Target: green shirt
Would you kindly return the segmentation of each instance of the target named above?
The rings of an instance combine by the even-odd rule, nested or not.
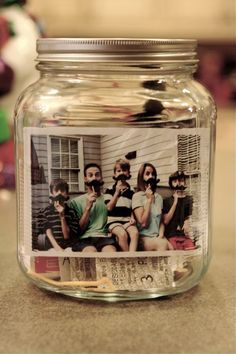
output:
[[[103,237],[107,236],[107,226],[106,228],[107,220],[107,208],[105,204],[103,194],[96,199],[91,209],[88,223],[84,232],[80,238],[82,239],[90,237]],[[81,218],[83,214],[86,207],[87,201],[87,194],[85,194],[75,198],[71,201],[70,206],[74,208],[76,212],[79,219]]]

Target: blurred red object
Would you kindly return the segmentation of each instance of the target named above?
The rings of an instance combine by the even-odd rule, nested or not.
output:
[[[0,188],[14,188],[15,186],[15,168],[14,147],[14,143],[13,139],[12,139],[0,144]]]
[[[8,24],[6,20],[6,19],[1,16],[0,17],[0,50],[3,47],[8,40],[9,38],[9,33]]]
[[[224,63],[223,60],[223,56],[221,52],[214,50],[207,50],[202,53],[200,59],[200,63],[198,75],[198,79],[210,92],[214,98],[217,104],[221,106],[229,105],[233,97],[233,87],[230,81],[223,73],[223,67]]]

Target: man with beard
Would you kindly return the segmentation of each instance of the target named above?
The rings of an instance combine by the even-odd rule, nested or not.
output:
[[[108,224],[109,232],[116,236],[119,246],[122,251],[137,251],[138,239],[139,234],[137,228],[135,225],[135,220],[132,214],[132,197],[134,193],[131,189],[130,184],[126,181],[131,178],[130,171],[130,163],[126,160],[120,159],[116,161],[114,168],[114,174],[113,179],[115,180],[115,184],[110,189],[108,188],[105,193],[105,201],[107,205],[108,213]]]
[[[100,166],[95,163],[90,163],[85,166],[84,171],[84,178],[87,189],[87,193],[76,198],[71,201],[71,205],[75,210],[79,219],[79,222],[82,233],[80,239],[72,248],[73,251],[90,252],[115,252],[117,245],[114,237],[108,237],[106,223],[107,225],[107,208],[104,202],[104,197],[101,191],[101,186],[103,185],[101,169]]]
[[[187,195],[185,191],[186,187],[186,180],[187,176],[181,171],[177,171],[169,176],[169,186],[174,192],[172,196],[164,200],[163,209],[163,219],[165,227],[165,235],[169,241],[176,250],[191,250],[196,248],[193,242],[190,237],[190,230],[189,219],[192,213],[192,197]]]

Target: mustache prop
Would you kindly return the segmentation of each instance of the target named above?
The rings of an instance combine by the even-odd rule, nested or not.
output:
[[[65,204],[63,203],[65,202],[70,199],[68,198],[70,197],[64,197],[64,196],[60,194],[56,196],[50,196],[49,198],[51,202],[52,203],[53,203],[58,201],[60,205],[61,204]]]
[[[129,180],[131,177],[131,175],[127,176],[125,174],[121,174],[116,177],[114,175],[113,178],[115,181],[120,181],[118,180],[124,181]]]
[[[180,191],[184,191],[187,187],[182,185],[183,186],[172,186],[171,189],[174,190]]]
[[[89,182],[85,182],[86,186],[93,187],[96,189],[96,188],[101,187],[104,183],[103,181],[93,180]]]
[[[146,181],[145,182],[145,183],[147,186],[150,185],[153,192],[155,192],[157,185],[160,181],[160,179],[150,178]]]

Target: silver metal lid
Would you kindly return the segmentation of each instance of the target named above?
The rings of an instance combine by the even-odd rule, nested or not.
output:
[[[133,61],[152,61],[156,62],[161,61],[172,61],[197,62],[196,57],[196,53],[197,41],[193,39],[149,39],[127,38],[43,38],[37,40],[38,61],[76,61],[94,62],[117,61],[122,61],[126,60]]]

